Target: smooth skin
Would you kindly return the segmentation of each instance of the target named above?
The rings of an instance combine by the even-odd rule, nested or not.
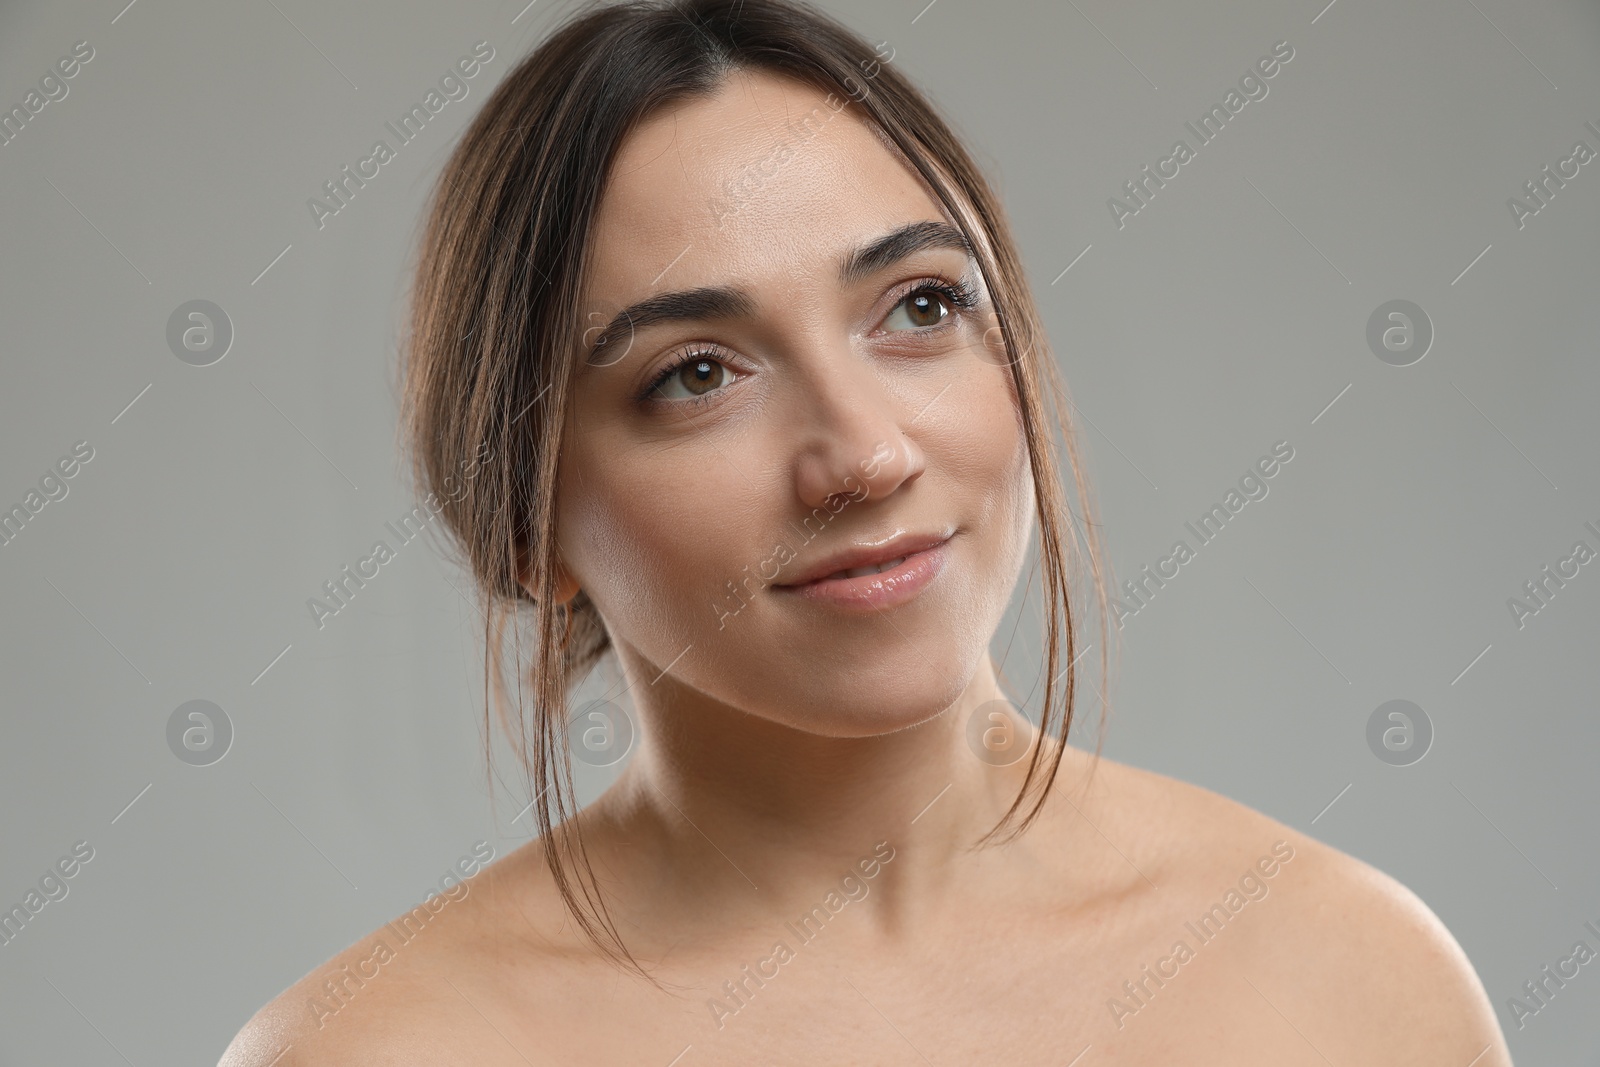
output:
[[[1408,889],[1364,864],[1211,792],[1102,759],[1069,748],[1040,819],[1012,843],[972,851],[1017,795],[1024,763],[999,768],[976,758],[964,732],[971,713],[1002,695],[988,649],[1020,572],[1032,525],[1033,491],[1010,373],[992,343],[990,307],[962,311],[918,286],[981,280],[965,251],[928,246],[842,284],[839,264],[851,252],[908,223],[951,221],[918,178],[839,100],[770,74],[736,73],[719,93],[658,114],[625,142],[601,206],[587,299],[597,324],[651,294],[712,286],[741,286],[750,300],[739,315],[644,326],[579,372],[561,463],[557,521],[564,597],[585,589],[606,620],[638,719],[638,749],[615,785],[578,816],[622,937],[667,992],[605,964],[568,921],[534,842],[480,872],[406,945],[380,929],[307,976],[255,1015],[222,1057],[222,1067],[474,1064],[1224,1064],[1500,1067],[1511,1062],[1490,1004],[1467,958],[1438,919]],[[787,527],[848,488],[850,474],[866,487],[791,564],[791,575],[849,544],[954,527],[945,568],[914,600],[878,612],[848,613],[764,587],[733,615],[725,584],[772,556]],[[709,347],[718,366],[683,369],[645,404],[638,398],[676,356]],[[823,931],[804,941],[791,924],[819,905]],[[1222,909],[1205,941],[1191,928],[1216,905]],[[395,952],[380,968],[365,964],[383,938]],[[813,115],[806,136],[786,126]]]

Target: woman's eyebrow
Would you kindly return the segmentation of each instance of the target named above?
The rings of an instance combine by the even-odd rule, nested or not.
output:
[[[600,348],[611,343],[612,338],[631,335],[652,326],[674,322],[728,319],[753,316],[758,304],[746,289],[730,286],[696,288],[658,294],[632,304],[614,316],[584,356],[589,364]],[[971,244],[960,230],[944,221],[924,220],[906,224],[849,251],[840,261],[839,280],[845,287],[920,251],[937,248],[952,249],[973,257]]]
[[[943,221],[925,220],[906,224],[848,253],[841,263],[839,276],[842,284],[847,285],[887,267],[919,251],[936,248],[958,250],[970,257],[974,254],[969,241],[959,229]]]
[[[627,337],[657,324],[685,321],[699,321],[748,317],[756,313],[756,301],[746,290],[735,287],[704,287],[658,294],[628,306],[611,320],[584,356],[587,365],[610,365],[606,363],[595,364],[593,357],[614,338]]]

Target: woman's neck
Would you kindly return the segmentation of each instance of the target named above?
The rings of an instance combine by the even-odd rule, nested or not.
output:
[[[955,705],[915,727],[867,737],[823,738],[672,688],[646,687],[648,695],[637,700],[641,747],[617,783],[587,814],[586,832],[626,845],[601,849],[612,889],[641,926],[654,925],[649,916],[680,926],[685,909],[718,916],[724,926],[742,915],[754,926],[805,907],[850,872],[871,869],[873,855],[893,854],[874,874],[856,912],[866,914],[861,929],[891,938],[913,929],[931,915],[963,904],[1014,860],[1023,844],[975,850],[971,847],[1000,820],[1020,790],[1029,758],[1002,767],[980,758],[969,740],[969,719],[982,705],[1004,698],[987,655]]]

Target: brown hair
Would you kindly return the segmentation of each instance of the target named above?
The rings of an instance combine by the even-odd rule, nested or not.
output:
[[[574,361],[586,326],[579,304],[592,228],[612,161],[630,131],[659,109],[715,93],[733,71],[769,71],[854,100],[861,116],[925,183],[972,243],[1000,325],[989,346],[1005,351],[1029,449],[1044,573],[1046,648],[1041,734],[1065,738],[1072,721],[1080,624],[1067,578],[1066,555],[1083,550],[1062,487],[1052,425],[1061,428],[1086,529],[1087,551],[1103,634],[1107,633],[1102,555],[1060,380],[1010,232],[997,200],[962,144],[924,96],[860,36],[801,0],[635,0],[580,9],[497,85],[449,158],[431,197],[410,297],[410,332],[404,344],[403,429],[419,486],[431,493],[485,600],[485,713],[492,690],[501,722],[524,763],[545,855],[565,907],[592,942],[610,959],[639,969],[611,922],[570,815],[577,812],[567,745],[568,694],[611,646],[597,610],[582,591],[564,605],[554,604],[557,552],[554,537],[556,473]],[[984,842],[1005,831],[1030,795],[1035,804],[1005,835],[1021,834],[1039,813],[1062,756],[1037,744],[1017,798]],[[515,659],[515,715],[506,707],[505,640],[509,622]],[[519,618],[530,612],[535,633],[531,666],[523,670]],[[524,673],[533,692],[531,724],[521,708]]]

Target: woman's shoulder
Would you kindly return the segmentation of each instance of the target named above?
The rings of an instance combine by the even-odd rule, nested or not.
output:
[[[1217,956],[1261,1009],[1305,1030],[1309,1041],[1320,1026],[1324,1042],[1364,1062],[1423,1062],[1463,1050],[1462,1065],[1487,1051],[1474,1067],[1496,1067],[1510,1062],[1490,1002],[1467,956],[1439,918],[1411,889],[1381,870],[1262,813],[1205,788],[1102,758],[1084,787],[1068,796],[1080,816],[1138,866],[1169,919],[1182,918],[1178,937],[1198,955],[1215,943],[1238,946]]]
[[[456,931],[446,908],[432,920],[433,928],[411,942],[402,942],[392,922],[377,929],[327,960],[262,1007],[233,1039],[219,1062],[219,1067],[318,1067],[349,1063],[392,1064],[422,1062],[422,1054],[436,1051],[443,1062],[446,1048],[429,1049],[428,1035],[440,1029],[430,1026],[421,1032],[414,1024],[419,1006],[427,1004],[427,1014],[446,1025],[461,1012],[450,1001],[448,979],[436,965]]]
[[[474,1002],[479,994],[467,976],[484,975],[497,960],[514,955],[526,963],[538,959],[542,939],[529,920],[513,924],[507,914],[524,914],[525,901],[509,901],[510,887],[539,881],[542,861],[533,849],[523,848],[398,915],[305,975],[259,1010],[237,1034],[221,1057],[218,1067],[320,1067],[455,1062],[478,1055],[472,1041],[487,1041],[494,1036]]]

